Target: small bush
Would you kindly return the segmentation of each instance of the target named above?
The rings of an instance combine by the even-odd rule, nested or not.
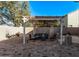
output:
[[[19,32],[15,34],[17,35],[15,36],[18,36],[19,38],[20,34]]]
[[[7,38],[10,38],[11,37],[8,32],[6,35]]]

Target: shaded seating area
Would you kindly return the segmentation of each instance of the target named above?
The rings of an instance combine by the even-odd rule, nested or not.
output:
[[[37,27],[39,28],[35,28],[32,33],[29,34],[29,39],[32,40],[49,40],[53,41],[57,39],[57,38],[61,36],[56,33],[60,33],[56,30],[58,30],[58,28],[50,27]]]

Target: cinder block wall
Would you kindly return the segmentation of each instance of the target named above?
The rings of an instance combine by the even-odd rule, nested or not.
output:
[[[77,27],[71,27],[73,28],[69,27],[68,26],[67,31],[68,31],[73,35],[78,35],[79,37],[79,28]]]

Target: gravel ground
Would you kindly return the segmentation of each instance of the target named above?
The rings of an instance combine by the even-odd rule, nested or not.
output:
[[[25,45],[22,44],[22,42],[21,38],[15,37],[17,38],[13,38],[3,41],[0,42],[0,56],[2,57],[6,56],[4,57],[79,57],[79,44],[78,43],[74,43],[70,46],[66,46],[64,45],[60,46],[57,42],[58,41],[52,41],[48,40],[44,41],[38,40],[33,41],[35,40],[29,40],[27,44]]]

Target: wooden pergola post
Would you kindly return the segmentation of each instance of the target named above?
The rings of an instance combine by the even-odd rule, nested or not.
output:
[[[61,17],[60,22],[60,45],[62,45],[63,41],[63,21]]]
[[[26,43],[26,39],[25,30],[25,24],[29,19],[25,16],[24,15],[22,21],[23,19],[23,45],[27,44]]]
[[[26,41],[25,38],[26,37],[25,34],[25,22],[23,25],[23,44],[24,46],[26,42],[24,41]]]

